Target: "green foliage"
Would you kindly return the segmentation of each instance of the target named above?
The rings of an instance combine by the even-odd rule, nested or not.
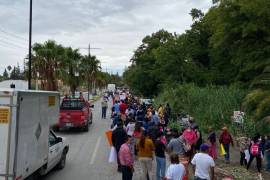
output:
[[[9,78],[9,76],[7,70],[5,69],[3,73],[3,80],[5,80]]]
[[[270,101],[270,91],[268,90],[258,89],[249,93],[245,98],[243,104],[244,107],[246,112],[251,116],[254,121],[261,121],[265,118],[270,115],[270,105],[269,107]]]
[[[197,9],[192,9],[190,13],[193,19],[193,23],[190,29],[180,35],[176,34],[172,34],[164,30],[161,30],[143,39],[142,43],[135,52],[132,61],[132,65],[124,74],[125,82],[139,94],[146,96],[154,96],[160,93],[164,84],[193,83],[200,86],[211,85],[230,85],[236,83],[240,84],[246,87],[254,86],[259,86],[262,84],[269,84],[270,75],[270,35],[269,31],[270,27],[270,0],[256,0],[252,1],[248,0],[215,0],[212,8],[205,14],[201,11]]]
[[[259,121],[254,121],[254,120],[251,116],[247,116],[244,121],[245,122],[244,125],[242,133],[249,137],[254,137],[256,134],[260,133],[262,135],[269,135],[270,129],[270,124],[269,117],[262,119]]]
[[[181,131],[183,128],[180,124],[174,121],[170,121],[168,125],[169,128],[172,129],[178,129],[176,130]]]
[[[207,86],[203,88],[197,86],[193,84],[188,84],[184,85],[180,85],[166,90],[157,97],[155,101],[156,104],[168,102],[171,106],[174,113],[180,113],[184,112],[189,114],[194,117],[203,130],[207,130],[210,125],[215,128],[219,128],[225,125],[230,125],[231,123],[230,117],[232,116],[234,110],[239,110],[241,107],[241,102],[245,95],[245,91],[233,86],[228,87],[224,86]]]
[[[23,80],[24,78],[23,71],[22,73],[19,65],[17,66],[18,67],[14,66],[10,74],[10,79],[17,80]]]

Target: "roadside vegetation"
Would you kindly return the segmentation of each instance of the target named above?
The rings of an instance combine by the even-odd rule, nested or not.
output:
[[[157,104],[166,102],[170,103],[175,114],[184,112],[194,117],[205,131],[210,125],[218,129],[224,125],[232,126],[231,116],[235,110],[243,110],[246,114],[244,129],[246,133],[251,134],[254,132],[268,132],[270,109],[270,93],[269,89],[270,81],[270,1],[266,0],[221,0],[223,1],[215,0],[211,9],[205,14],[200,10],[196,9],[192,9],[190,13],[193,23],[190,29],[186,30],[184,34],[171,33],[163,29],[144,38],[141,45],[136,50],[131,60],[132,64],[124,73],[124,81],[136,94],[141,96],[155,98]]]

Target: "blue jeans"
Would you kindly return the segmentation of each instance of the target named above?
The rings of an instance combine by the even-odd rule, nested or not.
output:
[[[269,171],[270,171],[270,151],[266,152],[265,151],[266,161],[266,170]]]
[[[156,168],[156,180],[161,180],[164,176],[165,178],[166,163],[166,159],[161,157],[157,157],[156,155],[157,170]]]
[[[230,159],[230,144],[224,144],[224,148],[226,153],[225,158],[226,161],[229,161]]]

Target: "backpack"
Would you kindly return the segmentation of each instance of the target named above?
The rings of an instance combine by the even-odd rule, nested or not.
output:
[[[259,154],[259,144],[255,143],[253,143],[250,148],[250,151],[251,155],[256,156]]]

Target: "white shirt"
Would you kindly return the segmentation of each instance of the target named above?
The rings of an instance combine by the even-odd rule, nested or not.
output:
[[[212,157],[207,154],[203,153],[197,153],[194,157],[191,162],[196,167],[195,172],[195,176],[200,178],[210,180],[210,175],[209,170],[210,172],[210,168],[215,166],[215,163]]]
[[[135,130],[135,123],[128,123],[126,130],[127,130],[127,134],[130,136],[133,136],[133,134]]]
[[[182,180],[185,174],[185,169],[184,165],[180,163],[181,164],[171,164],[168,168],[166,174],[166,178],[169,180]]]

